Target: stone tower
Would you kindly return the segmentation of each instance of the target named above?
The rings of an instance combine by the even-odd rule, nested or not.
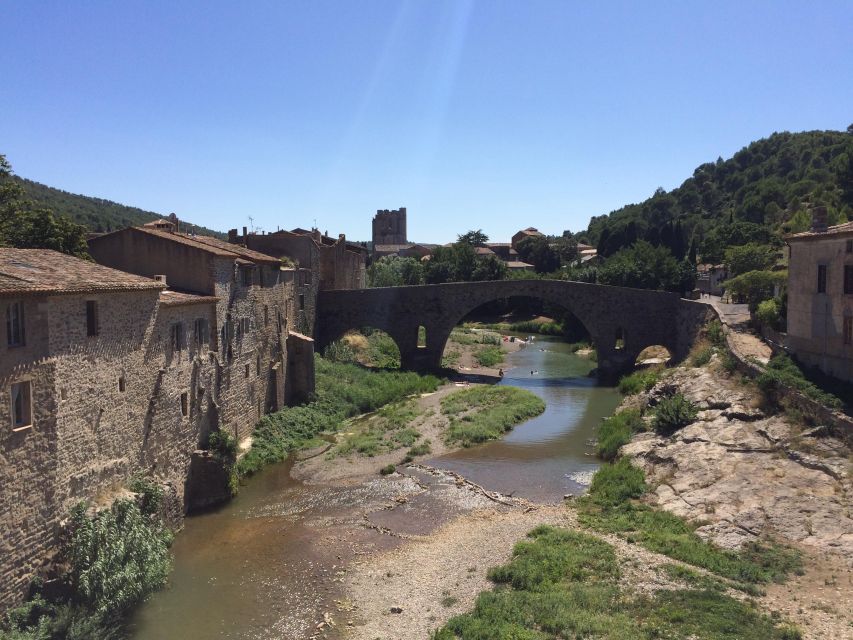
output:
[[[406,208],[402,207],[398,210],[378,210],[372,222],[372,238],[374,246],[378,244],[407,244],[406,217]]]

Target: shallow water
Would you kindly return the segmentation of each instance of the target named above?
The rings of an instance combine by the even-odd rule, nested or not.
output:
[[[232,502],[216,510],[187,518],[174,544],[174,569],[167,589],[156,594],[138,610],[131,623],[132,640],[272,639],[311,638],[324,611],[335,612],[335,600],[342,597],[336,572],[351,559],[399,544],[400,540],[364,527],[366,512],[369,523],[404,533],[423,534],[454,513],[455,505],[441,499],[441,490],[423,493],[412,479],[375,479],[350,487],[307,486],[290,478],[288,463],[272,466],[251,479]],[[613,388],[600,387],[587,375],[595,364],[572,354],[561,340],[537,337],[536,342],[510,355],[503,384],[512,384],[535,392],[547,402],[544,414],[515,428],[504,439],[435,459],[429,464],[460,472],[486,488],[551,502],[583,488],[566,475],[597,468],[588,443],[600,418],[611,413],[620,399]],[[387,511],[388,502],[402,495],[411,496],[403,512]]]
[[[615,388],[598,386],[596,380],[588,375],[596,364],[571,353],[569,345],[557,338],[537,336],[534,342],[509,355],[503,383],[536,392],[547,404],[543,414],[515,428],[501,440],[451,453],[429,461],[436,467],[455,471],[486,488],[539,501],[557,501],[567,494],[576,494],[583,491],[584,485],[576,481],[594,472],[598,465],[591,442],[595,437],[595,428],[603,418],[612,414],[621,398]]]

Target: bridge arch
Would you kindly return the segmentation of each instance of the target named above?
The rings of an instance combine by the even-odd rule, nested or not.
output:
[[[686,356],[693,339],[709,314],[707,305],[682,299],[673,293],[552,280],[507,280],[353,290],[321,291],[318,302],[317,345],[319,350],[349,330],[364,326],[371,326],[387,332],[400,347],[402,368],[423,369],[438,368],[449,333],[459,321],[476,308],[494,300],[518,296],[536,298],[565,308],[575,315],[588,331],[598,349],[599,368],[603,374],[616,374],[632,367],[638,355],[646,346],[660,344],[669,350],[676,361]],[[418,330],[421,325],[426,328],[426,345],[418,348]]]

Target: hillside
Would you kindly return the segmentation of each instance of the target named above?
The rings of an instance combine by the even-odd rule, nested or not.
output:
[[[582,232],[576,236],[597,246],[600,254],[607,257],[641,239],[669,247],[678,259],[684,257],[693,242],[700,261],[720,263],[727,247],[753,242],[765,245],[781,246],[783,235],[805,230],[810,226],[810,208],[816,205],[826,205],[830,225],[853,219],[853,126],[846,133],[837,131],[781,132],[749,144],[727,160],[720,159],[698,166],[692,176],[670,192],[659,189],[645,202],[625,206],[607,215],[592,217],[587,232]]]
[[[74,194],[23,178],[15,175],[15,179],[23,189],[27,197],[37,205],[51,210],[55,213],[67,216],[76,223],[81,224],[93,232],[106,232],[130,226],[137,226],[167,216],[168,214],[160,214],[99,198]],[[225,235],[221,232],[198,226],[196,228],[200,233],[216,236],[224,239]]]

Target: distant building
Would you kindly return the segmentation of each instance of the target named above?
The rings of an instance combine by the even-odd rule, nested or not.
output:
[[[488,248],[499,258],[505,262],[518,261],[518,252],[512,247],[511,243],[501,243],[491,242],[484,245]]]
[[[416,243],[407,243],[403,244],[375,244],[373,248],[373,260],[388,256],[411,257],[422,259],[432,254],[432,250],[430,247]]]
[[[534,265],[521,261],[512,261],[506,262],[507,268],[510,271],[531,271],[535,270]]]
[[[725,265],[702,264],[697,266],[697,274],[696,287],[700,293],[718,296],[722,295],[724,288],[723,284],[728,277],[727,269]]]
[[[378,210],[372,221],[372,240],[374,247],[377,245],[403,245],[408,243],[407,236],[406,208],[402,207],[398,210]]]
[[[517,250],[519,243],[526,238],[540,236],[545,236],[534,227],[527,227],[529,228],[520,231],[513,235],[511,244],[512,248]]]
[[[826,208],[818,207],[813,214],[812,230],[786,237],[790,249],[788,281],[787,338],[786,344],[802,363],[819,367],[823,372],[843,380],[853,381],[853,222],[827,227]]]

